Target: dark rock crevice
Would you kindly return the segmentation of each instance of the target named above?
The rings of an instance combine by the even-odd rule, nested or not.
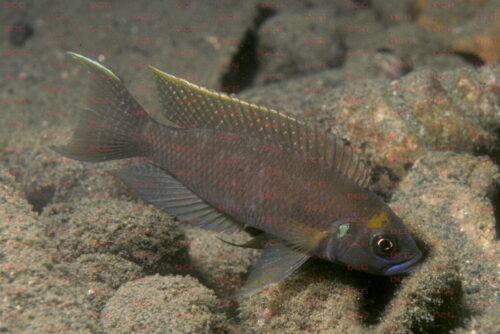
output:
[[[460,57],[465,61],[471,65],[475,67],[480,67],[486,64],[485,63],[479,56],[478,56],[472,53],[462,52],[454,52],[454,54]]]
[[[258,41],[258,30],[263,23],[269,18],[276,14],[276,10],[272,8],[261,6],[259,6],[256,12],[252,27],[247,30],[241,40],[237,50],[231,60],[227,71],[222,76],[220,80],[220,91],[228,93],[237,93],[251,86],[259,70],[259,63],[257,51]]]
[[[497,138],[500,138],[500,128],[495,129],[490,132],[495,135],[497,139],[492,145],[483,145],[475,149],[473,153],[477,156],[485,155],[489,157],[493,163],[495,163],[500,169],[500,140]],[[490,200],[493,207],[495,222],[496,240],[500,239],[500,180],[496,180],[498,181],[488,189],[488,197]]]

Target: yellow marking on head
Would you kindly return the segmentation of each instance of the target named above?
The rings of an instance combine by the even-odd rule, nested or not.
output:
[[[388,225],[389,221],[389,218],[386,213],[387,212],[381,211],[376,214],[372,216],[370,220],[368,222],[368,228],[380,228]]]

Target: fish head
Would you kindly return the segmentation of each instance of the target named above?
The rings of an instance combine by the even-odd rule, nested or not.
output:
[[[326,258],[338,261],[346,265],[350,270],[359,270],[378,275],[388,275],[405,274],[410,272],[417,267],[423,256],[414,239],[399,217],[387,206],[366,219],[354,218],[341,219],[333,223],[332,233],[329,238],[325,252]]]

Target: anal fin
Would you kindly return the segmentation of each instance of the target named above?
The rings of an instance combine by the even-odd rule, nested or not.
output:
[[[231,233],[240,230],[242,225],[223,213],[219,211],[196,195],[173,176],[166,171],[152,164],[146,163],[141,163],[110,172],[123,181],[146,201],[165,212],[193,225],[209,230],[220,232]]]

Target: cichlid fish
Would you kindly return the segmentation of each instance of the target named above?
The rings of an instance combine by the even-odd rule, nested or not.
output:
[[[262,232],[253,241],[241,246],[256,247],[260,245],[263,249],[239,295],[285,278],[311,257],[340,262],[350,267],[378,275],[406,274],[416,267],[423,255],[401,220],[380,198],[366,188],[369,178],[369,169],[341,140],[293,116],[242,101],[233,97],[211,91],[170,75],[150,66],[156,80],[162,111],[170,123],[163,124],[153,119],[133,97],[114,73],[97,62],[70,51],[71,56],[86,65],[93,79],[88,106],[84,111],[68,145],[52,149],[72,159],[94,162],[140,157],[146,161],[113,172],[148,202],[183,221],[210,230],[228,232],[251,227]]]

